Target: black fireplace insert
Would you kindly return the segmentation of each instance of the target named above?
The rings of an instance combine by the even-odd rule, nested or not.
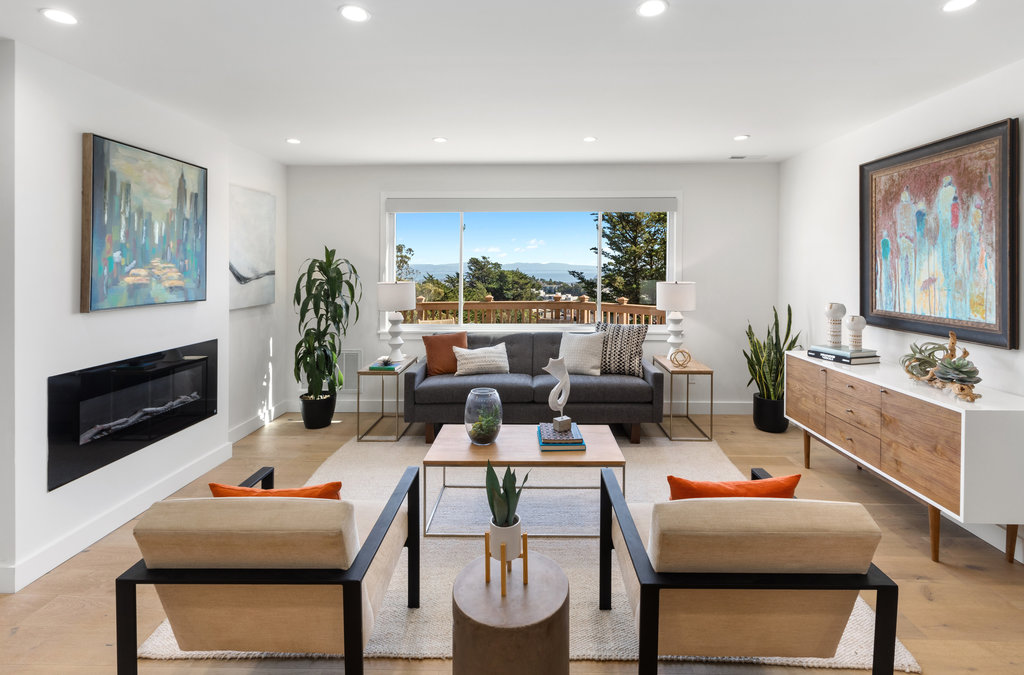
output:
[[[217,340],[211,340],[58,375],[48,378],[48,490],[52,490],[216,414],[217,410]]]

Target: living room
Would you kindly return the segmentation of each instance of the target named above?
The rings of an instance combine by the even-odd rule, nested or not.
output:
[[[308,135],[298,147],[307,153],[290,160],[283,139],[294,133],[287,119],[257,132],[246,128],[245,101],[209,117],[185,94],[171,105],[151,88],[174,90],[189,76],[172,70],[173,60],[122,59],[124,68],[145,84],[134,88],[110,65],[97,71],[89,55],[100,43],[68,32],[102,23],[80,7],[81,23],[54,39],[35,5],[18,0],[0,23],[0,84],[0,229],[3,278],[11,292],[1,300],[0,374],[10,382],[0,406],[0,485],[0,590],[13,596],[159,501],[212,471],[225,483],[240,480],[231,447],[275,418],[281,423],[298,410],[298,387],[292,377],[295,316],[290,299],[300,263],[329,245],[356,264],[368,289],[386,275],[382,242],[386,241],[382,199],[388,196],[665,196],[678,198],[677,228],[670,268],[677,278],[699,283],[699,309],[685,315],[686,348],[716,369],[715,413],[736,418],[721,427],[740,430],[751,409],[742,352],[747,321],[760,330],[770,322],[772,306],[790,305],[806,345],[824,338],[824,306],[838,300],[854,311],[860,291],[858,165],[1024,112],[1024,52],[1013,35],[1023,10],[982,0],[962,15],[923,19],[931,26],[961,20],[966,28],[945,28],[949,45],[970,38],[971,51],[988,51],[987,61],[972,61],[949,76],[936,77],[949,63],[921,57],[901,99],[888,79],[886,107],[858,115],[854,99],[818,97],[801,109],[770,110],[818,134],[810,139],[774,147],[755,130],[770,127],[756,98],[767,94],[755,83],[732,103],[747,110],[721,121],[689,115],[680,101],[655,115],[665,134],[677,127],[696,127],[700,137],[724,136],[706,151],[619,156],[604,147],[631,143],[591,129],[559,128],[562,159],[497,153],[498,138],[460,150],[459,130],[430,112],[401,134],[400,143],[426,145],[414,156],[331,152]],[[86,314],[79,312],[82,133],[94,133],[200,165],[209,171],[207,301]],[[212,338],[220,344],[219,414],[56,490],[47,491],[47,377]],[[229,185],[240,185],[276,195],[276,301],[271,305],[228,312]],[[673,3],[656,38],[698,41],[706,60],[728,58],[705,42],[730,39],[727,18],[698,2],[699,17],[718,20],[704,38],[685,2]],[[1024,362],[1017,351],[969,345],[988,389],[1024,394],[1016,376]],[[386,351],[386,321],[368,291],[359,321],[344,344],[369,360]],[[922,336],[870,327],[864,341],[893,362]],[[810,32],[789,25],[773,44],[798,44],[829,64],[827,46],[817,44],[835,25],[818,22]],[[103,16],[123,33],[144,33],[150,24],[126,3],[106,2]],[[333,27],[363,50],[370,47],[355,29],[374,28],[395,9],[373,9],[367,25]],[[990,566],[1001,564],[1002,529],[980,524],[970,531],[992,545]],[[196,5],[164,9],[156,16],[185,31]],[[1017,672],[1020,651],[994,647],[1003,660],[985,672]],[[309,459],[278,478],[305,481],[319,462]],[[214,36],[196,35],[212,66],[220,60]],[[870,97],[871,81],[850,79],[841,84],[857,97]],[[338,416],[350,423],[356,394],[343,390]],[[266,22],[284,24],[289,11],[268,2]],[[277,89],[292,97],[293,82],[257,80],[258,88]],[[716,83],[686,81],[695,97],[711,95]],[[653,329],[645,354],[663,351],[665,334]],[[486,138],[487,130],[462,117],[465,133]],[[881,52],[862,61],[862,77],[876,69]],[[415,331],[406,336],[408,352],[423,355]],[[262,446],[254,460],[274,465],[273,450]],[[800,443],[790,431],[779,441],[788,453]],[[1019,574],[1001,571],[998,578],[1009,587],[1020,582]],[[780,70],[795,57],[783,50],[772,57]],[[236,115],[239,125],[210,123],[218,115]],[[257,144],[240,143],[241,132],[265,137]],[[233,75],[227,66],[219,77],[230,90]],[[509,146],[532,147],[525,132]],[[600,138],[586,147],[578,139],[592,132]],[[767,155],[761,160],[728,160],[737,155]],[[633,110],[633,125],[644,126],[642,110]],[[885,15],[884,2],[861,11]],[[407,54],[394,68],[408,68],[415,57]],[[811,89],[819,83],[810,79],[790,86]],[[451,137],[446,145],[430,141],[441,133]],[[845,14],[831,17],[836,25],[853,20]],[[453,74],[472,84],[474,72]],[[630,34],[631,45],[652,38]],[[337,21],[334,6],[319,8]],[[902,51],[900,64],[916,63]],[[520,116],[544,115],[531,107]],[[908,38],[879,37],[882,44]]]

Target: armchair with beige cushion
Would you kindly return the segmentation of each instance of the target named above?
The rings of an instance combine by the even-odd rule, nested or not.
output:
[[[611,469],[601,470],[599,607],[611,609],[611,555],[614,547],[639,636],[639,674],[656,674],[658,655],[833,657],[860,589],[877,591],[872,673],[893,673],[897,615],[897,585],[871,562],[882,533],[862,504],[796,499],[752,498],[717,498],[687,499],[651,504],[627,504]]]
[[[143,558],[116,580],[117,661],[119,675],[137,673],[136,585],[154,583],[181,650],[212,650],[344,654],[346,674],[363,673],[363,653],[403,547],[408,549],[408,607],[419,607],[418,467],[408,467],[387,503],[289,497],[230,497],[168,500],[156,503],[142,516],[134,530]],[[264,468],[242,484],[273,488],[273,468]]]

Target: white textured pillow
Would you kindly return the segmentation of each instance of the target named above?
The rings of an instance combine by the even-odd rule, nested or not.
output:
[[[564,358],[567,371],[571,374],[600,375],[605,336],[604,331],[594,333],[563,333],[559,350],[559,358]]]
[[[456,376],[496,373],[509,373],[509,367],[506,346],[503,342],[489,347],[474,349],[468,349],[452,346],[457,362]]]

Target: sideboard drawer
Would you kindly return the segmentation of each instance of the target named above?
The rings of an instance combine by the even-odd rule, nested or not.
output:
[[[827,370],[822,366],[804,361],[787,355],[786,368],[786,394],[785,399],[786,415],[798,423],[819,433],[825,433],[826,376]]]
[[[878,405],[845,393],[840,389],[834,389],[830,387],[826,405],[827,414],[853,425],[874,436],[878,437],[880,429],[880,413]],[[830,372],[828,379],[832,380]]]
[[[877,410],[881,401],[880,387],[876,385],[850,375],[836,371],[830,371],[827,376],[828,395],[831,399],[834,393],[860,400],[868,406],[872,406]]]
[[[860,428],[832,415],[828,415],[826,421],[826,435],[828,441],[858,457],[874,468],[880,468],[880,443],[879,438],[866,432]]]

